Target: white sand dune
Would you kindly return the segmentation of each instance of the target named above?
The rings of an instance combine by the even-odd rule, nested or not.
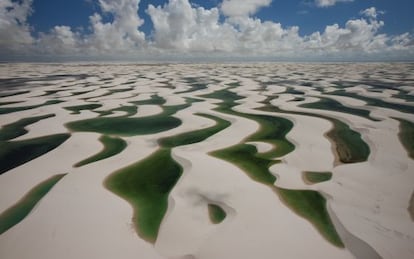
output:
[[[254,183],[241,171],[230,164],[210,157],[205,153],[224,147],[236,144],[241,141],[243,137],[255,131],[255,126],[248,127],[248,120],[235,117],[231,127],[223,131],[203,142],[174,149],[174,156],[184,167],[184,174],[170,196],[172,203],[162,225],[155,248],[167,257],[182,257],[186,255],[191,255],[195,258],[253,258],[259,249],[261,258],[272,258],[282,256],[294,258],[303,258],[307,255],[316,258],[324,258],[326,253],[337,258],[351,258],[349,253],[345,250],[336,248],[326,242],[314,228],[283,205],[271,189],[263,185]],[[210,201],[221,205],[226,210],[228,217],[220,227],[215,226],[208,222],[207,205]],[[290,249],[299,241],[306,246],[305,250],[298,251]],[[292,224],[301,229],[300,237],[293,231],[288,230]],[[233,128],[244,129],[237,132],[241,138],[235,137]],[[254,215],[259,211],[266,212],[261,215],[258,221]],[[256,243],[252,240],[263,240]],[[303,241],[296,239],[301,237]]]
[[[102,147],[98,140],[99,135],[95,133],[79,133],[71,137],[60,146],[44,155],[18,167],[13,169],[6,173],[0,176],[0,197],[1,195],[0,210],[2,211],[11,206],[33,187],[44,180],[56,174],[64,174],[70,172],[74,164],[93,154]],[[80,143],[87,143],[88,145],[83,146],[80,148]]]
[[[130,164],[150,154],[155,149],[140,141],[135,139],[125,152],[126,155],[113,157],[100,163],[95,163],[76,169],[72,169],[70,173],[61,180],[26,219],[11,230],[0,236],[0,242],[2,258],[97,258],[115,258],[119,257],[126,258],[161,258],[150,244],[138,238],[131,221],[131,208],[128,203],[103,188],[102,183],[106,176],[119,168]],[[90,137],[79,142],[91,146],[95,143]],[[25,243],[24,249],[12,249],[12,247],[18,247]],[[15,240],[19,240],[17,245]]]
[[[105,64],[20,64],[0,65],[0,78],[29,78],[28,82],[22,81],[19,85],[0,90],[0,94],[30,89],[29,93],[1,97],[0,102],[23,101],[1,107],[16,107],[42,104],[49,100],[61,100],[65,102],[11,113],[0,113],[0,127],[15,122],[22,118],[52,114],[56,115],[27,126],[28,133],[13,140],[23,140],[60,133],[70,133],[71,137],[56,149],[0,175],[0,213],[12,206],[33,187],[53,175],[67,173],[35,207],[26,218],[0,236],[0,258],[10,259],[55,258],[67,259],[78,258],[213,259],[242,258],[414,258],[414,230],[413,217],[414,163],[399,139],[399,123],[395,118],[414,122],[414,115],[393,109],[374,106],[356,98],[330,94],[337,90],[342,90],[392,103],[414,106],[412,102],[397,97],[401,90],[413,93],[414,78],[407,77],[402,84],[397,71],[405,71],[407,75],[414,72],[406,64],[252,64],[185,64],[163,65]],[[346,248],[339,248],[328,242],[309,221],[295,214],[270,187],[254,181],[236,165],[209,155],[210,152],[242,143],[261,127],[255,121],[221,112],[217,109],[222,101],[204,96],[227,88],[242,98],[236,101],[235,110],[243,113],[276,116],[290,120],[294,126],[285,137],[295,145],[295,150],[279,158],[281,162],[273,165],[269,171],[278,178],[274,186],[288,189],[320,191],[328,202],[327,210]],[[156,242],[151,244],[137,236],[132,221],[132,207],[123,199],[106,189],[102,184],[107,177],[118,170],[145,158],[160,148],[156,142],[161,138],[212,127],[216,123],[196,113],[212,115],[231,122],[230,126],[202,141],[172,148],[172,156],[183,168],[183,174],[169,194],[167,211],[161,224]],[[128,144],[127,148],[117,155],[74,169],[74,164],[101,151],[100,133],[70,132],[64,125],[68,122],[98,117],[98,113],[86,109],[75,115],[64,107],[88,104],[101,104],[97,111],[106,111],[123,106],[132,106],[132,102],[149,100],[155,95],[165,99],[168,106],[185,104],[188,97],[200,100],[172,115],[181,120],[180,126],[159,133],[128,137],[122,137]],[[318,115],[340,120],[361,134],[362,138],[369,146],[371,152],[367,162],[341,164],[336,156],[335,147],[325,135],[333,125]],[[379,121],[337,111],[305,108],[299,105],[318,101],[321,97],[332,99],[347,107],[369,110],[371,117]],[[330,181],[310,185],[305,183],[302,177],[304,171],[333,172]],[[148,104],[138,106],[138,113],[130,118],[140,118],[161,114],[162,105]],[[221,224],[213,224],[209,217],[208,204],[219,205],[228,215]],[[264,141],[246,142],[255,146],[259,154],[268,151],[273,147]],[[287,112],[281,113],[257,110],[271,99],[271,104]],[[364,76],[365,72],[370,74],[370,80],[378,86],[381,82],[388,88],[381,92],[374,88]],[[190,91],[194,86],[191,82],[205,84],[205,88]],[[109,117],[127,115],[121,111],[117,111]],[[376,70],[380,68],[387,73],[387,79]],[[294,110],[308,115],[292,114]],[[55,76],[63,74],[74,75],[66,77]],[[389,89],[390,83],[397,86]]]

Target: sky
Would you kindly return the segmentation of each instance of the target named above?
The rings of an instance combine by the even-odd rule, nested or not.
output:
[[[105,60],[120,61],[173,60],[226,60],[303,61],[414,61],[414,0],[292,0],[288,1],[270,0],[14,0],[0,0],[0,61],[20,60],[27,61],[101,61]]]

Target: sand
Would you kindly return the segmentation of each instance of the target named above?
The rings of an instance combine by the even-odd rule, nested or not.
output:
[[[15,107],[41,104],[48,100],[57,99],[65,102],[22,111],[0,115],[0,127],[26,117],[52,114],[57,115],[26,127],[28,133],[15,139],[20,140],[60,133],[71,133],[71,137],[59,147],[0,176],[0,212],[9,208],[35,185],[53,175],[68,173],[36,206],[24,220],[0,236],[0,258],[63,258],[172,258],[177,259],[262,258],[414,258],[413,192],[414,188],[414,162],[407,154],[398,137],[399,123],[392,118],[399,118],[414,122],[414,115],[392,109],[370,106],[358,99],[329,94],[340,87],[334,82],[350,82],[355,84],[343,90],[391,102],[409,105],[413,104],[394,96],[400,88],[375,93],[364,80],[364,71],[371,71],[372,80],[382,80],[382,75],[375,73],[377,67],[388,68],[387,84],[400,82],[397,71],[411,72],[404,64],[250,64],[183,64],[148,66],[144,65],[20,64],[0,65],[0,78],[29,77],[37,79],[3,91],[8,93],[29,89],[29,93],[1,98],[1,102],[24,101],[0,107]],[[333,246],[306,220],[289,209],[268,186],[253,181],[235,165],[211,156],[207,153],[240,143],[260,128],[255,121],[213,110],[221,100],[200,97],[235,83],[240,84],[230,90],[246,98],[238,100],[235,110],[246,113],[278,116],[292,121],[294,126],[286,138],[296,146],[294,151],[280,158],[281,162],[272,166],[269,171],[278,178],[274,185],[282,188],[319,191],[327,198],[329,215],[345,245],[344,249]],[[135,232],[132,223],[132,208],[126,201],[104,188],[103,181],[111,174],[119,169],[143,159],[158,149],[157,139],[213,126],[214,122],[195,113],[209,114],[231,122],[229,127],[201,142],[172,148],[172,156],[183,168],[183,174],[169,196],[169,203],[155,245],[144,241]],[[98,113],[86,110],[74,115],[63,107],[94,103],[103,105],[95,111],[103,111],[128,105],[135,101],[150,100],[154,93],[166,100],[165,105],[183,105],[188,97],[201,100],[173,115],[182,121],[180,126],[160,133],[128,137],[122,137],[128,144],[127,148],[115,156],[77,168],[72,165],[102,150],[99,133],[71,132],[63,125],[68,122],[97,117]],[[339,119],[361,134],[371,151],[368,161],[352,164],[339,164],[332,145],[325,135],[332,127],[330,121],[314,116],[267,112],[257,110],[268,97],[273,97],[271,103],[287,111],[297,111]],[[316,101],[321,97],[333,99],[348,107],[368,110],[377,121],[341,112],[304,108],[299,105]],[[309,185],[301,178],[304,171],[333,172],[331,181]],[[209,203],[218,204],[228,215],[221,224],[211,224],[208,213]],[[138,106],[137,118],[160,114],[163,108],[155,103]],[[187,92],[192,86],[186,77],[201,80],[207,87],[193,92]],[[271,147],[268,143],[250,142],[259,152],[267,152]],[[49,76],[61,74],[87,74],[87,78],[67,77],[58,79]],[[406,81],[401,90],[414,91]],[[124,111],[107,116],[125,116]],[[61,90],[51,95],[42,95],[53,90]],[[305,93],[292,92],[285,93],[288,88]],[[78,95],[72,92],[89,91]]]
[[[414,191],[413,193],[410,200],[410,204],[408,210],[413,221],[414,221]]]

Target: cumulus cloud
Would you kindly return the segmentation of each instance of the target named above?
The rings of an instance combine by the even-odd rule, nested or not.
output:
[[[66,26],[56,26],[48,33],[40,33],[40,35],[36,42],[37,49],[40,53],[47,54],[72,54],[77,53],[80,47],[81,37],[78,33],[74,33],[71,28],[72,27]]]
[[[299,49],[303,42],[303,40],[299,35],[299,27],[296,26],[288,28],[283,28],[281,24],[269,21],[263,22],[258,18],[232,18],[227,21],[237,26],[238,30],[237,39],[239,44],[238,51],[244,53],[253,53],[263,55],[274,52],[273,54],[287,53],[295,49]]]
[[[315,2],[316,6],[321,7],[326,7],[333,6],[340,2],[352,2],[355,0],[315,0]]]
[[[154,24],[154,47],[165,50],[170,49],[185,53],[191,53],[195,51],[209,53],[213,51],[230,52],[236,55],[266,56],[271,55],[282,57],[308,57],[321,54],[325,55],[336,55],[358,53],[365,53],[369,54],[389,51],[393,49],[403,49],[410,45],[409,35],[392,37],[379,33],[380,29],[384,26],[384,22],[377,19],[378,15],[382,13],[373,8],[369,8],[360,12],[364,17],[347,21],[343,27],[338,24],[328,25],[323,32],[315,32],[307,36],[300,37],[299,32],[300,28],[296,26],[285,28],[282,24],[242,15],[231,16],[226,18],[224,22],[219,23],[219,14],[217,8],[207,10],[201,7],[193,8],[187,0],[172,0],[163,6],[155,7],[151,5],[147,10]]]
[[[387,49],[387,41],[390,39],[384,34],[377,34],[378,30],[385,24],[381,21],[374,20],[368,21],[362,18],[347,21],[344,28],[342,28],[337,24],[327,26],[322,34],[316,32],[309,36],[308,39],[309,47],[315,49],[315,48],[329,52],[342,52],[362,51],[367,53],[376,52]]]
[[[410,33],[392,36],[381,33],[384,22],[379,18],[383,12],[373,7],[360,11],[361,17],[348,20],[345,24],[334,24],[326,26],[321,32],[318,31],[305,36],[299,35],[299,26],[285,27],[280,23],[262,20],[253,16],[260,8],[271,4],[270,0],[245,1],[225,0],[222,4],[210,9],[193,5],[187,0],[171,0],[160,6],[149,5],[146,10],[153,24],[153,30],[149,36],[139,30],[144,21],[138,16],[139,0],[98,0],[100,9],[90,17],[89,28],[81,30],[58,24],[48,32],[39,32],[37,37],[31,36],[27,18],[32,12],[31,6],[32,0],[25,0],[18,2],[3,0],[0,4],[0,53],[13,53],[21,55],[86,58],[107,57],[128,58],[181,57],[219,57],[292,58],[301,59],[325,57],[354,59],[364,55],[374,57],[378,54],[389,57],[393,56],[405,57],[414,54],[414,40]],[[226,11],[227,7],[238,3],[240,8],[235,11]]]
[[[56,26],[46,33],[40,33],[38,38],[34,42],[37,51],[41,54],[59,54],[68,55],[72,54],[77,55],[96,55],[127,54],[133,52],[142,47],[146,44],[144,32],[139,31],[139,27],[143,24],[143,20],[137,15],[140,0],[98,0],[101,13],[95,13],[89,17],[90,23],[89,28],[92,33],[84,34],[75,31],[69,26],[60,25]],[[102,16],[110,13],[113,18],[112,21],[104,22]]]
[[[280,51],[292,50],[299,45],[302,41],[298,33],[299,27],[283,28],[280,23],[268,22],[263,22],[259,19],[246,16],[234,16],[227,18],[224,22],[220,23],[219,9],[215,8],[208,10],[201,7],[192,7],[188,0],[172,0],[163,6],[154,7],[150,4],[148,11],[154,25],[153,39],[154,37],[153,47],[160,49],[172,49],[178,51],[190,53],[195,52],[217,52],[221,53],[226,52],[237,54],[264,54],[270,51]]]
[[[224,15],[232,17],[235,16],[247,16],[255,14],[260,8],[268,6],[271,4],[272,0],[224,0],[221,5],[221,11],[222,11]]]
[[[369,18],[376,19],[377,19],[377,16],[386,13],[383,11],[378,11],[375,7],[371,7],[361,11],[360,14],[365,16]]]
[[[395,49],[402,50],[406,48],[407,47],[414,47],[414,39],[412,35],[408,33],[403,33],[405,34],[398,35],[394,37],[391,39],[392,43],[391,47]]]
[[[141,48],[146,44],[145,39],[145,34],[138,29],[143,24],[143,20],[138,16],[139,0],[98,0],[102,13],[95,12],[90,18],[89,16],[91,33],[82,37],[78,42],[79,49],[83,50],[94,55],[105,54],[103,55],[120,54],[127,54],[133,52],[137,49]],[[109,14],[113,17],[112,21],[104,22],[102,16],[108,15]]]
[[[30,32],[30,27],[27,23],[27,18],[32,12],[32,0],[24,0],[20,2],[13,2],[10,0],[0,0],[0,53],[7,53],[11,51],[18,51],[26,49],[33,43],[33,39]]]
[[[90,17],[91,25],[93,29],[93,36],[90,40],[92,46],[99,46],[99,49],[107,51],[111,49],[118,49],[118,50],[143,44],[145,37],[144,33],[141,32],[137,29],[143,24],[143,20],[137,15],[140,0],[99,0],[100,6],[103,12],[112,14],[114,18],[112,22],[103,23],[100,14],[96,13]]]
[[[147,11],[152,20],[154,27],[154,46],[163,49],[173,49],[189,51],[233,51],[236,40],[236,30],[231,26],[227,24],[219,24],[219,10],[215,8],[207,10],[202,7],[193,8],[187,0],[171,0],[163,6],[154,7],[153,5],[150,5]]]

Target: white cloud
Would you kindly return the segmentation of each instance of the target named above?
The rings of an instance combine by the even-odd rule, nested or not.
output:
[[[227,18],[224,22],[219,23],[219,11],[216,7],[209,10],[199,7],[193,8],[187,0],[172,0],[163,6],[154,7],[150,5],[147,11],[151,18],[154,25],[154,30],[153,35],[154,41],[152,47],[163,50],[174,50],[183,53],[232,53],[238,55],[246,54],[251,55],[263,55],[272,52],[285,52],[294,49],[300,45],[302,41],[298,33],[299,28],[295,27],[284,29],[280,23],[268,22],[263,22],[259,19],[246,16],[236,16]]]
[[[96,56],[101,55],[114,55],[127,54],[135,51],[146,45],[144,32],[139,31],[139,27],[143,24],[143,20],[138,17],[138,8],[140,0],[99,0],[99,6],[103,14],[95,13],[89,17],[91,34],[82,34],[78,32],[74,32],[72,28],[67,26],[55,26],[49,33],[41,33],[36,42],[36,46],[40,53],[44,53],[68,55],[92,55]],[[103,22],[102,15],[112,14],[113,20],[109,22]]]
[[[383,21],[376,19],[382,11],[377,11],[374,7],[361,11],[362,18],[348,20],[343,27],[337,24],[327,26],[322,33],[316,32],[310,35],[301,37],[298,32],[300,28],[296,26],[285,28],[282,24],[269,21],[262,21],[248,16],[248,11],[240,12],[236,11],[227,17],[223,22],[219,22],[219,16],[217,8],[206,10],[200,7],[194,9],[187,0],[170,0],[167,5],[155,7],[150,5],[148,12],[154,24],[154,47],[160,49],[172,49],[184,53],[203,52],[207,55],[214,55],[213,51],[228,52],[236,56],[257,56],[266,57],[270,56],[291,58],[327,56],[356,58],[362,54],[371,55],[390,53],[396,49],[413,53],[413,41],[410,34],[396,36],[392,37],[378,32],[384,25]],[[250,12],[255,12],[258,8],[252,8]]]
[[[147,11],[154,25],[154,47],[162,49],[173,49],[185,51],[233,51],[234,47],[236,30],[228,24],[219,24],[219,10],[215,8],[208,10],[201,7],[193,8],[187,0],[172,0],[163,6],[154,7],[153,5],[150,5]]]
[[[81,42],[81,38],[79,34],[73,32],[69,26],[56,26],[48,33],[40,33],[39,39],[37,40],[36,45],[39,52],[45,54],[73,54],[77,53],[81,46],[80,47]]]
[[[286,57],[313,56],[321,54],[332,55],[359,53],[378,53],[391,50],[396,43],[402,48],[407,45],[407,38],[403,37],[397,41],[387,35],[377,33],[384,26],[384,22],[376,19],[378,13],[374,7],[360,12],[368,18],[354,19],[347,21],[344,28],[337,24],[327,26],[322,33],[316,32],[308,36],[301,37],[297,26],[285,28],[279,23],[268,21],[263,22],[259,19],[246,16],[230,16],[224,22],[220,23],[217,8],[206,10],[200,7],[194,9],[187,0],[171,0],[167,5],[155,7],[150,5],[148,12],[154,24],[154,48],[165,50],[173,50],[183,53],[203,52],[212,54],[212,51],[230,52],[234,55],[265,56],[269,55]]]
[[[226,21],[238,28],[237,39],[237,43],[239,43],[238,50],[239,52],[246,53],[264,55],[270,53],[279,54],[288,52],[300,47],[303,40],[298,33],[300,27],[283,28],[281,24],[268,21],[264,22],[256,18],[237,17],[229,19]]]
[[[258,19],[251,16],[261,7],[268,5],[272,1],[250,1],[243,7],[223,18],[220,14],[226,1],[214,8],[208,9],[190,4],[189,0],[170,0],[162,6],[149,5],[146,11],[150,17],[154,26],[153,32],[146,37],[138,28],[144,23],[138,15],[139,0],[99,0],[100,11],[91,16],[88,30],[75,30],[69,26],[59,25],[45,33],[40,32],[36,38],[31,36],[27,18],[31,12],[31,0],[27,0],[19,3],[3,0],[0,5],[0,57],[12,53],[16,55],[83,58],[114,57],[121,59],[134,57],[138,59],[172,57],[200,57],[281,58],[314,59],[330,57],[338,59],[344,57],[351,59],[367,56],[400,57],[414,56],[414,45],[413,36],[409,33],[392,36],[379,33],[385,23],[377,18],[382,12],[373,7],[360,12],[361,18],[348,20],[344,25],[335,24],[329,25],[321,32],[315,32],[305,36],[299,35],[299,26],[285,27],[280,23]],[[106,15],[111,18],[107,23],[103,19]]]
[[[399,35],[393,38],[392,37],[393,46],[399,49],[402,47],[412,46],[414,45],[414,41],[413,36],[408,33],[404,33],[404,34]]]
[[[333,6],[340,2],[352,2],[355,0],[315,0],[315,2],[316,6],[321,7],[326,7]]]
[[[146,45],[145,36],[139,29],[143,22],[138,15],[138,8],[140,0],[99,0],[98,3],[102,13],[95,13],[90,18],[90,27],[91,33],[85,34],[73,31],[71,27],[63,25],[54,26],[48,33],[40,32],[38,38],[33,38],[30,33],[30,28],[26,21],[32,11],[31,6],[33,0],[24,0],[20,3],[9,0],[0,0],[0,52],[21,54],[29,51],[34,55],[77,55],[81,56],[88,55],[101,55],[122,54],[134,52]],[[101,15],[105,15],[109,12],[114,19],[110,22],[103,22]]]
[[[271,4],[272,0],[224,0],[222,4],[221,5],[221,11],[222,11],[224,15],[232,17],[237,16],[247,16],[255,14],[260,8],[268,6]]]
[[[96,13],[90,17],[90,21],[92,30],[92,34],[85,39],[85,43],[89,48],[95,52],[102,52],[106,53],[123,51],[121,52],[127,52],[145,44],[145,35],[138,28],[143,24],[143,20],[139,18],[137,13],[140,0],[99,0],[100,7],[104,13],[110,13],[113,17],[113,21],[111,22],[104,23],[100,14]]]
[[[29,50],[27,48],[33,43],[33,39],[30,33],[30,28],[27,22],[27,17],[31,14],[32,10],[31,5],[33,0],[24,0],[20,2],[13,2],[10,0],[0,0],[0,53],[8,53],[11,51]]]
[[[114,27],[123,36],[128,38],[134,42],[138,44],[143,42],[145,38],[145,35],[137,29],[143,24],[143,20],[139,18],[138,14],[138,9],[140,0],[116,0],[118,1],[110,0],[99,0],[100,5],[103,11],[111,13],[114,17],[114,21],[110,25]]]
[[[309,36],[308,39],[309,47],[313,49],[316,48],[328,52],[352,52],[352,51],[369,53],[381,51],[387,49],[387,42],[389,39],[386,35],[377,33],[380,28],[385,24],[381,21],[375,21],[377,20],[368,21],[363,19],[348,20],[344,28],[342,28],[337,24],[327,26],[322,34],[316,32]]]
[[[365,16],[369,18],[376,19],[378,15],[386,13],[383,11],[376,11],[378,10],[374,7],[371,7],[361,11],[360,14]]]

